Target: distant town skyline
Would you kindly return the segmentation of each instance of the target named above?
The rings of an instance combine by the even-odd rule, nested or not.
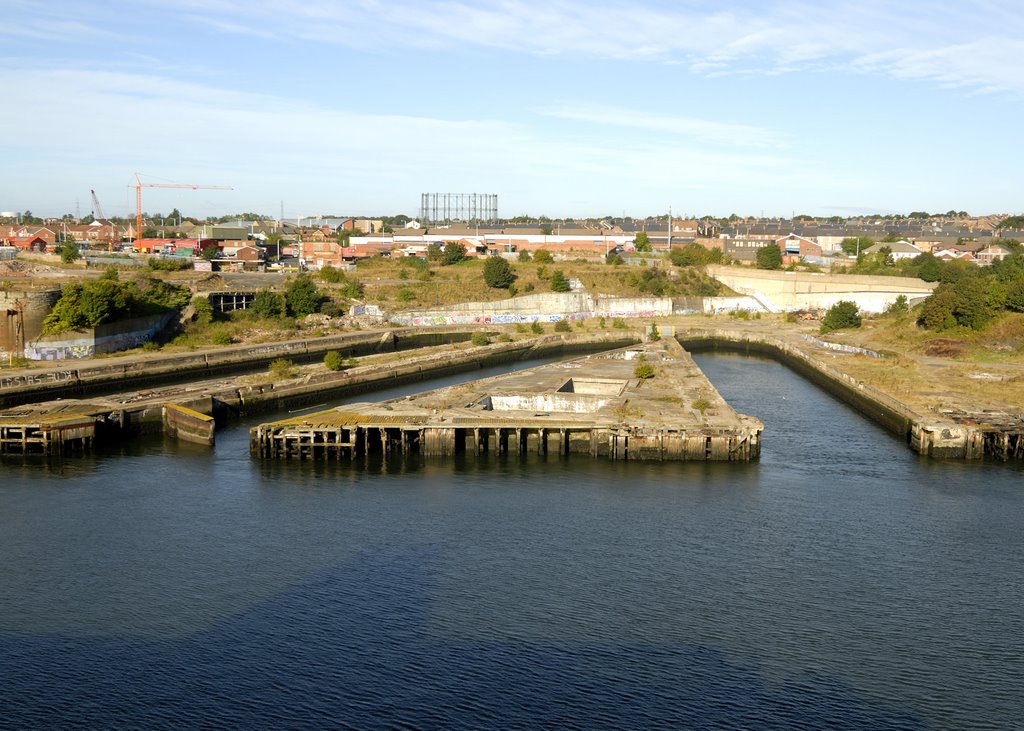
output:
[[[5,38],[0,74],[8,108],[0,123],[0,209],[50,217],[91,210],[90,189],[110,216],[134,215],[133,172],[150,180],[231,186],[233,190],[145,189],[144,210],[202,216],[251,211],[291,219],[324,214],[417,216],[422,192],[497,193],[500,216],[570,217],[677,215],[843,216],[964,210],[974,215],[1022,212],[1020,120],[1024,111],[1024,21],[1015,2],[838,2],[610,2],[509,0],[471,5],[435,0],[329,2],[325,0],[115,0],[103,4],[9,0],[0,6]]]

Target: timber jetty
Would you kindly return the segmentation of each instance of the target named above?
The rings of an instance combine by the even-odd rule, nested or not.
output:
[[[250,453],[262,458],[354,461],[375,453],[448,457],[460,453],[581,454],[612,460],[680,460],[749,461],[759,458],[762,422],[737,413],[725,402],[677,340],[664,339],[384,402],[352,404],[257,426],[250,431]]]

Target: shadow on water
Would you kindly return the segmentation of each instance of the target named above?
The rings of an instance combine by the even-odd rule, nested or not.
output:
[[[612,638],[591,637],[576,641],[506,637],[483,630],[469,637],[456,622],[473,622],[475,598],[463,596],[458,617],[446,617],[434,582],[444,568],[436,550],[426,545],[408,553],[371,549],[303,584],[196,634],[172,640],[91,640],[69,637],[10,637],[0,645],[0,665],[8,690],[0,704],[3,717],[24,724],[93,726],[214,725],[314,727],[337,724],[357,728],[381,727],[670,728],[770,727],[908,729],[927,727],[916,714],[871,702],[833,676],[806,672],[773,683],[755,662],[734,660],[715,648],[672,641],[617,642]]]

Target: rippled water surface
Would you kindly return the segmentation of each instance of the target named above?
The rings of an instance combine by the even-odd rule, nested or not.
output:
[[[283,727],[866,728],[1020,727],[1024,711],[1024,474],[1019,467],[930,462],[774,362],[711,353],[697,358],[728,400],[766,423],[762,460],[751,465],[617,464],[535,457],[348,466],[260,462],[249,459],[246,424],[220,432],[214,452],[157,440],[135,442],[116,452],[55,463],[0,462],[0,727],[279,726]]]

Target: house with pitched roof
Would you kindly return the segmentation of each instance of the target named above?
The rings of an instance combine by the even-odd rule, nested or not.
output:
[[[884,248],[888,247],[894,261],[915,258],[925,252],[905,240],[901,240],[894,242],[887,242],[879,243],[865,249],[863,253],[871,255],[881,252]]]

